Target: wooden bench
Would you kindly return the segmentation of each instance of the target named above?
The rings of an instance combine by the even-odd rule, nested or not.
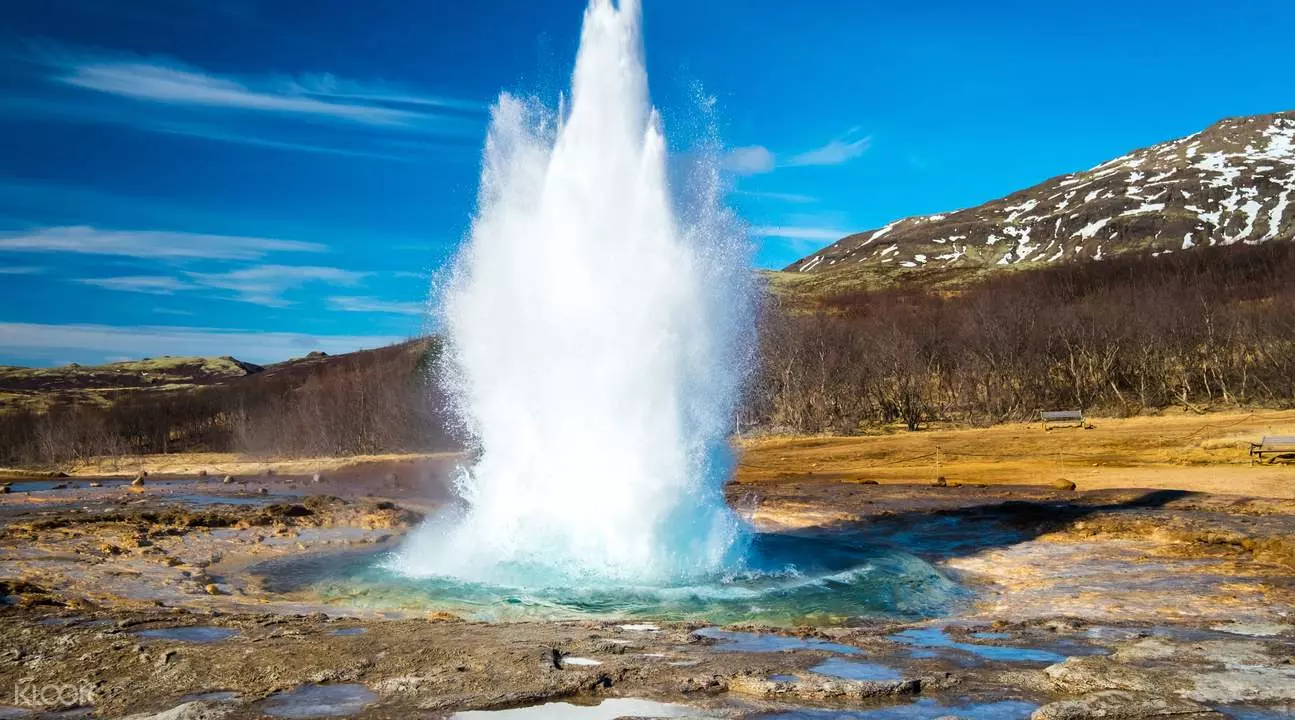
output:
[[[1084,425],[1084,416],[1082,410],[1047,411],[1039,410],[1038,414],[1043,424],[1043,428],[1047,431],[1049,422],[1057,423],[1074,424],[1081,427]]]
[[[1250,452],[1254,462],[1263,462],[1267,455],[1269,463],[1285,456],[1295,457],[1295,436],[1266,436],[1258,443],[1251,443]]]

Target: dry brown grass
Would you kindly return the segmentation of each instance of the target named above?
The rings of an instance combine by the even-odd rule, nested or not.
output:
[[[195,475],[204,470],[213,477],[228,475],[241,476],[260,475],[270,470],[283,475],[306,475],[317,472],[326,473],[371,464],[401,462],[432,458],[453,457],[456,453],[440,453],[363,455],[342,457],[302,458],[272,458],[250,457],[234,453],[185,453],[124,458],[118,461],[107,458],[77,465],[67,470],[70,476],[96,476],[133,475],[141,471],[156,475]]]
[[[1091,419],[1092,429],[1062,428],[1044,431],[1039,424],[1009,424],[980,429],[955,429],[848,437],[768,437],[743,440],[739,482],[751,482],[806,473],[847,482],[873,480],[883,483],[928,483],[943,475],[950,484],[1051,484],[1062,478],[1075,482],[1080,490],[1107,488],[1155,488],[1295,499],[1295,464],[1252,466],[1247,443],[1266,434],[1295,434],[1295,411],[1255,411],[1200,415],[1178,413],[1122,419]]]

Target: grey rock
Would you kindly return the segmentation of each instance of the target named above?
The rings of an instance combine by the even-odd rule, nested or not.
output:
[[[1155,718],[1173,718],[1177,720],[1221,720],[1225,716],[1205,706],[1184,699],[1149,695],[1118,690],[1111,690],[1089,694],[1077,699],[1055,702],[1041,707],[1031,715],[1031,720],[1088,720],[1092,719],[1115,720],[1139,720]]]
[[[235,708],[228,705],[222,705],[199,701],[194,701],[157,713],[145,713],[130,716],[122,720],[216,720],[230,714]]]

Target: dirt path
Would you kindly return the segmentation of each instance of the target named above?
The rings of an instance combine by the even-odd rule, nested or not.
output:
[[[1130,488],[1165,489],[1295,499],[1295,463],[1253,466],[1248,455],[1249,443],[1267,434],[1295,434],[1295,411],[1260,411],[1198,415],[1179,414],[1125,419],[1092,419],[1091,429],[1063,428],[1044,431],[1039,424],[1009,424],[980,429],[957,429],[847,437],[767,437],[742,441],[738,483],[752,483],[800,475],[851,482],[872,480],[881,483],[930,483],[942,475],[949,484],[1049,484],[1065,478],[1083,489]]]

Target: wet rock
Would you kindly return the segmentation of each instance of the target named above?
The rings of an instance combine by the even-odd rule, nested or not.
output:
[[[684,694],[717,694],[729,691],[731,687],[723,677],[718,675],[697,677],[689,677],[680,684],[679,691]]]
[[[235,708],[229,705],[223,705],[200,701],[196,701],[183,704],[165,711],[157,713],[146,713],[128,716],[123,720],[215,720],[226,716],[233,712]]]
[[[917,679],[904,679],[893,681],[870,681],[822,678],[797,678],[793,680],[774,680],[758,676],[740,675],[727,679],[730,691],[763,698],[789,697],[818,700],[839,699],[861,699],[915,695],[921,692],[921,681]]]
[[[1224,670],[1198,673],[1191,676],[1193,687],[1182,695],[1193,700],[1215,704],[1260,703],[1288,702],[1295,699],[1295,666],[1269,666],[1226,662]]]
[[[425,685],[431,685],[431,680],[428,676],[420,675],[403,675],[382,680],[373,684],[372,690],[379,695],[386,696],[405,697],[417,695]]]
[[[319,483],[323,481],[323,477],[319,472],[312,474],[312,482]]]
[[[1286,623],[1242,622],[1234,622],[1229,624],[1212,626],[1213,630],[1235,634],[1256,637],[1274,637],[1290,633],[1295,627]]]
[[[268,493],[268,489],[264,487],[262,487],[258,489],[258,494],[261,495],[267,495]]]
[[[931,690],[948,689],[960,684],[961,680],[958,676],[950,672],[935,673],[937,674],[923,676],[919,681],[919,691]]]
[[[7,494],[11,493],[11,487],[8,485],[0,486],[0,494]]]
[[[1221,719],[1225,716],[1205,706],[1183,699],[1142,694],[1116,690],[1088,694],[1078,699],[1055,702],[1041,707],[1031,715],[1031,720],[1138,720],[1167,717],[1179,720],[1208,720]]]
[[[1168,677],[1166,673],[1157,672],[1115,661],[1106,657],[1086,657],[1070,658],[1063,662],[1045,668],[1043,672],[1051,684],[1057,691],[1069,694],[1078,694],[1109,690],[1121,690],[1144,693],[1155,693],[1184,688],[1186,684],[1180,679]]]
[[[643,647],[627,640],[609,639],[602,639],[597,641],[594,646],[597,652],[608,654],[623,654],[629,651],[634,651],[639,650]]]
[[[136,487],[140,487],[144,485],[146,474],[144,473],[140,473],[131,481],[131,486]]]
[[[1073,618],[1050,618],[1043,622],[1041,626],[1044,629],[1054,633],[1077,633],[1083,630],[1086,626],[1083,621]]]
[[[1075,483],[1069,480],[1063,478],[1059,478],[1054,481],[1052,485],[1054,489],[1066,491],[1074,491],[1077,487]]]
[[[222,484],[230,484],[234,482],[234,477],[226,474],[222,480]]]
[[[102,487],[102,483],[97,481],[92,481],[89,483],[89,487],[93,488],[97,488]]]
[[[204,586],[204,591],[209,595],[219,595],[223,594],[217,585],[213,583],[209,583]]]

